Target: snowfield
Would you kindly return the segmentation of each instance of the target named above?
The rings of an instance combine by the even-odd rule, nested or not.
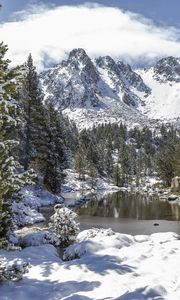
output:
[[[0,259],[9,259],[20,258],[30,263],[29,273],[25,274],[22,280],[15,282],[5,282],[0,284],[0,300],[10,300],[14,299],[21,300],[63,300],[67,299],[76,300],[80,299],[89,300],[115,299],[118,300],[149,300],[153,299],[176,300],[180,300],[180,241],[179,236],[174,233],[163,233],[153,234],[149,236],[133,236],[116,233],[109,229],[93,229],[84,231],[79,234],[77,243],[69,247],[65,252],[64,257],[69,261],[62,261],[59,257],[55,248],[51,245],[30,246],[21,251],[8,252],[0,250]]]
[[[144,98],[145,106],[140,107],[139,111],[141,111],[151,119],[172,120],[180,117],[180,100],[179,96],[180,86],[180,82],[167,82],[169,81],[163,82],[159,81],[154,78],[154,72],[153,68],[149,68],[151,69],[145,71],[141,70],[137,71],[142,78],[145,84],[150,88],[152,92],[148,97],[144,97],[141,92],[137,92],[137,95],[142,99]]]

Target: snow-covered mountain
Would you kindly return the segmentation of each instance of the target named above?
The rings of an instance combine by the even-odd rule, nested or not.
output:
[[[180,117],[180,58],[168,57],[162,59],[156,63],[153,67],[147,70],[142,70],[138,72],[141,77],[146,85],[151,88],[151,94],[145,99],[145,106],[141,108],[142,112],[148,115],[149,118],[158,119],[172,119]],[[138,94],[141,99],[143,99],[143,95]]]
[[[162,59],[153,67],[147,70],[143,70],[133,71],[131,67],[120,60],[116,61],[109,56],[100,57],[94,60],[90,59],[83,49],[75,49],[70,52],[68,59],[41,74],[41,80],[44,93],[44,100],[52,102],[56,108],[62,111],[69,116],[69,118],[75,121],[79,128],[89,127],[100,123],[115,122],[125,122],[130,126],[137,124],[141,125],[147,123],[149,119],[165,118],[170,119],[180,117],[180,98],[179,94],[180,82],[180,59],[172,57]]]

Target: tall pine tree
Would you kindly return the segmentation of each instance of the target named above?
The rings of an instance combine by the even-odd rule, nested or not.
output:
[[[44,137],[45,118],[45,114],[42,102],[42,95],[40,87],[39,79],[37,74],[36,69],[33,64],[33,59],[30,53],[24,67],[23,71],[22,82],[19,93],[21,102],[20,104],[22,109],[23,120],[24,126],[21,132],[21,155],[22,159],[21,160],[25,170],[27,170],[33,163],[37,155],[38,147],[40,148],[42,146]]]
[[[13,99],[13,95],[15,94],[16,85],[15,84],[16,70],[9,70],[9,61],[4,59],[4,57],[7,51],[7,46],[0,42],[0,244],[4,238],[6,238],[10,223],[7,199],[11,196],[14,191],[16,191],[29,180],[30,174],[26,172],[19,173],[20,166],[15,160],[12,154],[12,151],[17,144],[16,140],[12,139],[11,134],[17,124],[16,117],[16,104]]]
[[[66,149],[64,145],[63,140],[61,124],[61,116],[54,108],[52,104],[48,104],[46,108],[47,109],[46,122],[46,126],[45,130],[46,134],[44,152],[41,151],[40,154],[39,161],[41,161],[41,166],[44,166],[44,172],[43,170],[44,178],[44,183],[53,193],[57,193],[60,191],[60,187],[63,179],[63,170],[67,165],[66,157],[65,153]],[[42,157],[46,157],[44,161],[42,161]]]
[[[40,87],[40,82],[30,54],[24,67],[21,86],[19,93],[22,97],[21,105],[23,113],[24,126],[21,132],[21,146],[20,150],[23,164],[25,170],[32,166],[39,175],[43,176],[43,181],[47,188],[56,193],[60,190],[60,186],[62,181],[62,171],[66,164],[65,151],[62,139],[62,127],[60,115],[51,104],[43,104],[43,96]]]

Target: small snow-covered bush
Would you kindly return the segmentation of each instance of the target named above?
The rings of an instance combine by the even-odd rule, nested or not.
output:
[[[64,261],[68,261],[81,258],[87,251],[87,249],[88,249],[90,245],[90,241],[82,241],[84,242],[77,243],[73,245],[71,245],[67,248],[66,249],[63,254],[63,259]]]
[[[12,261],[8,261],[4,259],[5,260],[0,261],[0,283],[1,281],[10,280],[18,280],[22,279],[23,275],[26,273],[28,273],[29,264],[21,259],[13,259]]]
[[[57,237],[53,234],[47,231],[41,231],[39,232],[31,233],[27,234],[19,239],[19,245],[23,248],[33,246],[37,246],[45,244],[56,244],[57,240],[58,241]]]
[[[50,218],[49,229],[51,233],[57,237],[57,242],[56,240],[55,245],[58,245],[64,247],[70,245],[74,241],[75,241],[77,235],[79,231],[79,224],[74,220],[77,218],[77,214],[68,208],[64,207],[60,207],[60,205],[55,205],[54,210],[55,210],[55,214]]]

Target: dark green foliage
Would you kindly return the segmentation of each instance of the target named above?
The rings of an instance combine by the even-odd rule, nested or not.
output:
[[[85,178],[85,174],[87,170],[87,163],[85,153],[81,150],[83,149],[78,149],[75,154],[75,156],[74,161],[75,159],[74,166],[75,170],[78,174],[78,178],[81,180],[84,180]]]
[[[86,173],[88,163],[93,164],[100,176],[105,176],[114,179],[114,183],[120,186],[129,185],[134,178],[137,186],[145,176],[150,176],[156,171],[165,184],[169,186],[174,175],[178,176],[180,172],[180,159],[179,134],[176,129],[163,127],[158,131],[154,133],[147,127],[141,129],[135,128],[128,131],[126,127],[122,124],[107,124],[105,125],[101,125],[91,130],[85,130],[80,133],[79,138],[79,144],[82,151],[86,158],[86,164],[81,164],[81,174],[84,167],[84,173]]]
[[[98,174],[97,173],[96,167],[92,164],[89,164],[88,169],[88,174],[90,178],[91,189],[92,187],[93,189],[96,183],[96,178]]]
[[[9,61],[4,59],[7,50],[7,46],[2,43],[0,45],[0,238],[6,238],[8,230],[10,226],[10,217],[9,205],[7,199],[16,191],[20,189],[20,187],[30,180],[31,176],[30,172],[21,172],[21,167],[14,158],[13,153],[14,148],[17,146],[17,141],[11,137],[13,132],[14,134],[17,123],[16,118],[16,114],[17,108],[15,100],[13,98],[15,94],[16,87],[15,82],[15,78],[17,75],[17,70],[13,69],[9,71]]]
[[[39,163],[39,167],[44,175],[44,184],[49,187],[52,192],[55,193],[59,192],[63,177],[62,172],[65,168],[67,163],[65,153],[65,146],[64,146],[62,133],[60,116],[53,107],[51,104],[46,107],[46,126],[44,129],[46,133],[44,151],[41,151],[38,161]]]
[[[180,142],[179,140],[176,144],[175,153],[175,176],[180,176]]]
[[[27,62],[24,66],[23,71],[21,85],[19,91],[20,103],[22,110],[22,115],[24,126],[21,131],[21,161],[24,166],[24,169],[27,170],[36,156],[37,148],[37,143],[41,144],[42,137],[43,133],[44,123],[45,123],[44,116],[45,116],[44,109],[42,105],[42,95],[41,91],[39,87],[39,81],[38,76],[35,69],[31,55],[29,55]]]
[[[172,128],[168,129],[163,125],[161,128],[161,136],[158,140],[157,138],[158,148],[158,153],[156,161],[157,170],[160,177],[163,181],[166,187],[171,185],[172,178],[175,176],[176,172],[176,168],[178,160],[177,155],[178,157],[178,148],[179,140],[176,132],[177,131]]]
[[[119,164],[116,164],[115,168],[114,166],[113,176],[114,184],[119,187],[123,187],[125,184],[125,177],[122,173],[122,172],[121,168]]]
[[[109,140],[106,145],[105,147],[104,156],[104,168],[107,175],[107,177],[112,177],[113,171],[113,163],[112,150],[111,141]]]
[[[65,124],[68,124],[67,120],[63,122],[62,119],[62,115],[57,112],[51,104],[43,105],[43,96],[40,87],[39,79],[35,68],[33,62],[31,55],[29,55],[27,62],[23,68],[21,81],[18,96],[20,96],[20,104],[22,111],[22,117],[24,126],[19,131],[20,142],[19,153],[20,161],[24,166],[25,170],[32,166],[37,173],[43,176],[45,185],[53,192],[56,193],[60,191],[60,187],[62,180],[62,172],[66,165],[66,161],[65,152],[66,148],[64,140],[67,140],[67,130],[68,126],[64,128]]]

